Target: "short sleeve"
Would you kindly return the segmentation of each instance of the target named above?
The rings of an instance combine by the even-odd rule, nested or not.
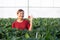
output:
[[[27,22],[27,27],[28,31],[30,27],[30,24],[28,20]]]
[[[12,28],[15,28],[15,22],[12,23]]]

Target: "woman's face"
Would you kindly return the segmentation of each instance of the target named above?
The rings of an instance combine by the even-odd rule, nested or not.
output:
[[[24,16],[24,12],[22,11],[17,14],[18,18],[22,19]]]

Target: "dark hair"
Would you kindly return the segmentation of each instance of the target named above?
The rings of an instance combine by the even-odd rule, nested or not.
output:
[[[17,11],[17,14],[22,11],[24,12],[24,10],[20,9]]]

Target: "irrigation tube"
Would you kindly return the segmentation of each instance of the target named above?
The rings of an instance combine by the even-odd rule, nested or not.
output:
[[[36,39],[38,36],[38,32],[36,32]]]

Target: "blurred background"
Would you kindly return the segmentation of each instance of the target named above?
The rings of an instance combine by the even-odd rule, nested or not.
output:
[[[25,17],[26,19],[28,15],[31,15],[35,18],[39,17],[44,18],[60,18],[60,0],[0,0],[0,18],[16,18],[17,17],[16,13],[18,9],[23,9],[25,13],[24,19]]]

